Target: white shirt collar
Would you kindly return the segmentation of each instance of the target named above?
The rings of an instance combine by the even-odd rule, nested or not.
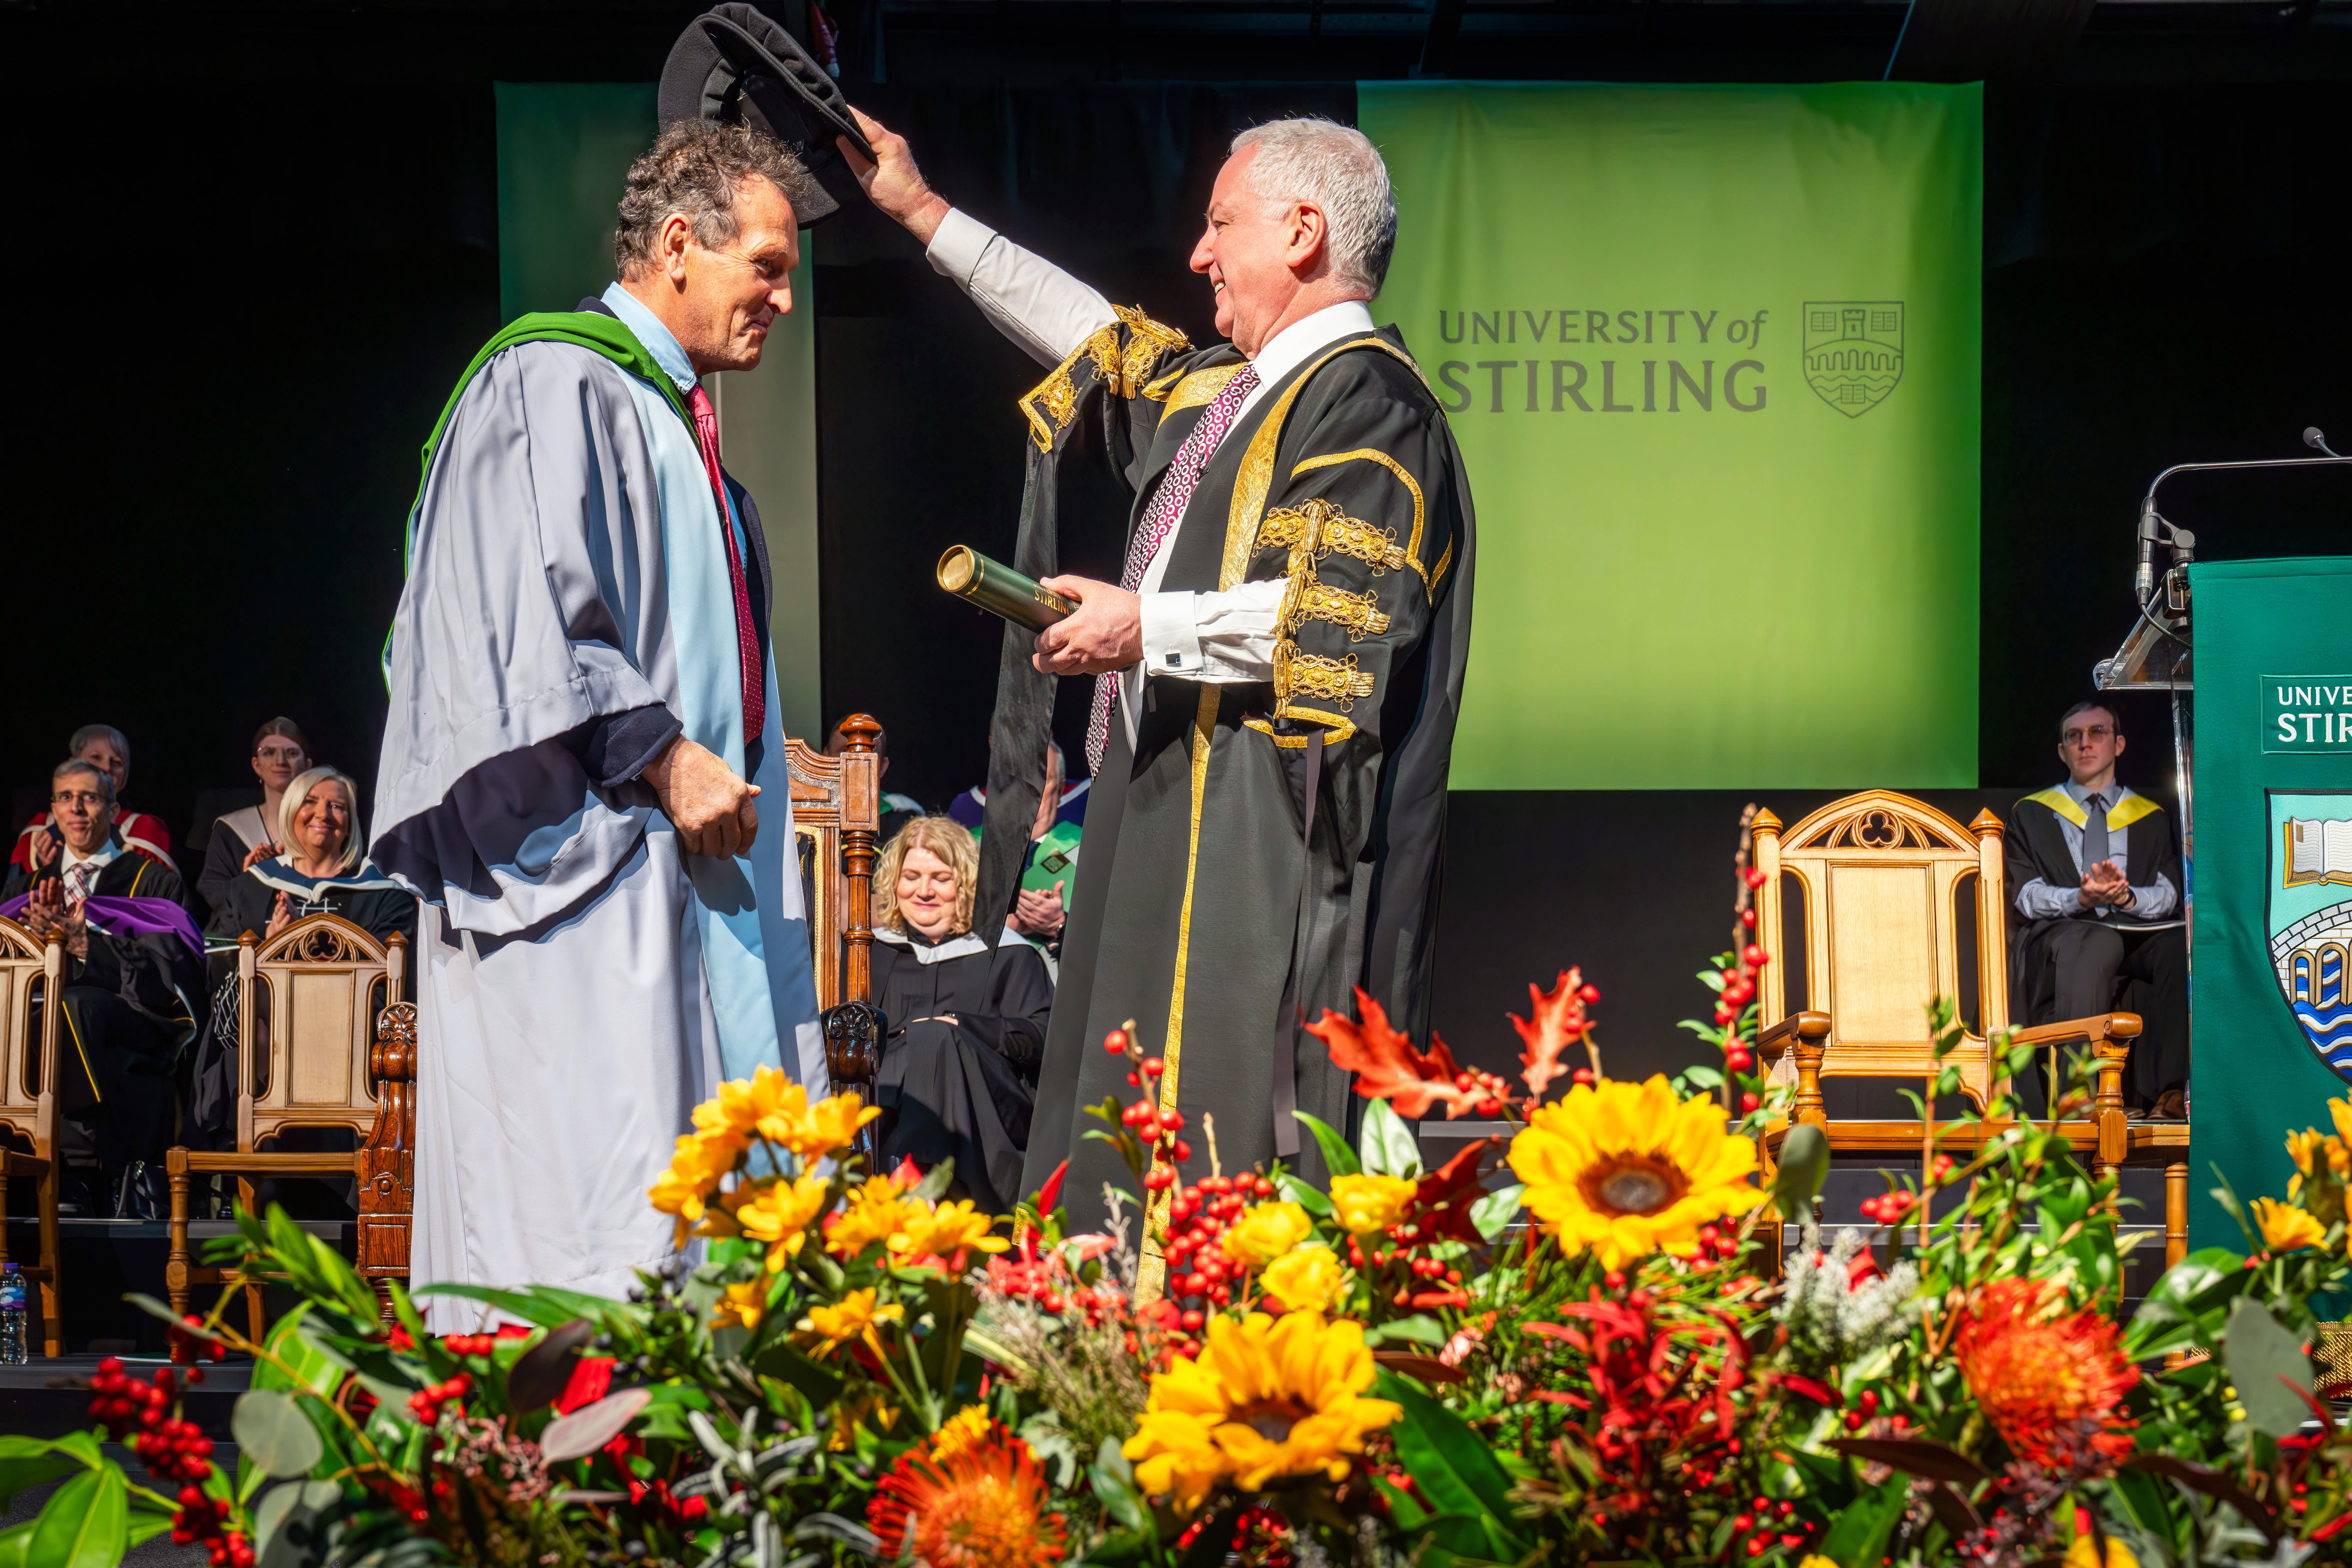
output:
[[[601,298],[676,384],[681,395],[691,390],[698,380],[681,344],[654,313],[617,281],[609,286]]]
[[[61,857],[58,869],[60,874],[79,865],[87,863],[102,869],[124,852],[121,846],[110,838],[96,851],[86,857],[74,852],[69,844],[60,843]]]
[[[1365,302],[1356,299],[1325,308],[1294,322],[1278,331],[1261,350],[1252,362],[1257,370],[1260,387],[1270,386],[1310,359],[1317,351],[1341,339],[1367,335],[1374,331],[1374,323]]]

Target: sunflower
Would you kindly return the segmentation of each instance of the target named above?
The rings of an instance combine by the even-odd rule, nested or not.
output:
[[[1152,1380],[1147,1409],[1121,1451],[1135,1463],[1138,1481],[1149,1494],[1171,1496],[1178,1509],[1192,1512],[1222,1481],[1255,1492],[1280,1477],[1319,1474],[1335,1482],[1349,1473],[1349,1454],[1361,1453],[1367,1435],[1400,1418],[1402,1409],[1392,1402],[1360,1397],[1377,1374],[1360,1322],[1327,1322],[1314,1311],[1295,1311],[1277,1319],[1263,1313],[1210,1320],[1205,1351],[1198,1360],[1180,1356]]]
[[[1259,1203],[1244,1211],[1219,1240],[1223,1256],[1247,1268],[1263,1268],[1305,1240],[1312,1232],[1312,1224],[1302,1205],[1287,1202]]]
[[[798,1331],[823,1342],[817,1348],[817,1354],[826,1354],[847,1340],[861,1339],[878,1357],[884,1353],[874,1328],[882,1321],[903,1321],[905,1310],[896,1303],[876,1306],[877,1290],[869,1288],[850,1291],[836,1305],[814,1307],[795,1326]]]
[[[2252,1200],[2254,1217],[2266,1249],[2279,1255],[2304,1247],[2324,1246],[2327,1230],[2311,1215],[2299,1208],[2264,1197]]]
[[[2140,1373],[2117,1348],[2118,1325],[2096,1310],[2064,1311],[2063,1292],[2047,1282],[2007,1278],[1984,1286],[1964,1308],[1951,1346],[1970,1392],[2006,1445],[2019,1457],[2049,1468],[2074,1469],[2086,1440],[2092,1452],[2113,1462],[2129,1452],[2133,1443],[2117,1412]]]
[[[1336,1310],[1346,1299],[1347,1281],[1337,1256],[1327,1247],[1302,1247],[1285,1254],[1265,1267],[1260,1281],[1266,1300],[1285,1311],[1323,1311]]]
[[[1011,1243],[991,1234],[994,1222],[992,1216],[978,1212],[973,1201],[961,1200],[931,1207],[917,1200],[901,1200],[899,1205],[905,1212],[898,1228],[887,1237],[890,1252],[909,1258],[951,1258],[958,1251],[968,1248],[988,1253],[1003,1251]]]
[[[1339,1222],[1349,1233],[1360,1236],[1383,1231],[1399,1221],[1410,1207],[1418,1189],[1418,1183],[1403,1178],[1375,1174],[1335,1175],[1328,1188]]]
[[[678,1136],[671,1162],[647,1194],[656,1210],[678,1216],[673,1246],[682,1246],[690,1228],[704,1217],[707,1206],[721,1180],[736,1167],[747,1147],[744,1138],[722,1127]]]
[[[879,1541],[881,1561],[909,1561],[933,1568],[1050,1568],[1064,1559],[1068,1546],[1062,1515],[1046,1511],[1047,1486],[1025,1444],[990,1423],[982,1437],[945,1455],[910,1447],[882,1479],[866,1512]]]
[[[797,1256],[804,1241],[806,1228],[824,1207],[830,1184],[823,1177],[804,1176],[790,1181],[779,1179],[738,1187],[720,1197],[721,1212],[709,1213],[696,1233],[709,1237],[744,1237],[768,1245],[766,1265],[769,1273],[780,1272],[787,1261]]]
[[[1562,1100],[1539,1107],[1511,1144],[1508,1162],[1527,1186],[1522,1202],[1548,1226],[1570,1257],[1591,1249],[1612,1270],[1657,1250],[1685,1258],[1697,1251],[1699,1227],[1717,1218],[1742,1214],[1764,1202],[1755,1184],[1756,1149],[1749,1140],[1726,1132],[1722,1107],[1703,1093],[1679,1103],[1663,1074],[1638,1084],[1616,1080],[1576,1086]]]

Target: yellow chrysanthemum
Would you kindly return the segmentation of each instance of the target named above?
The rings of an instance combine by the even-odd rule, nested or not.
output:
[[[726,1286],[721,1300],[715,1303],[711,1327],[718,1328],[740,1325],[747,1329],[756,1329],[765,1313],[771,1279],[764,1274],[751,1281]]]
[[[930,1440],[930,1458],[943,1463],[990,1436],[992,1422],[984,1406],[975,1404],[964,1407],[940,1426]]]
[[[834,1096],[793,1113],[788,1106],[761,1122],[761,1131],[811,1163],[846,1150],[857,1131],[883,1114],[879,1107],[865,1107],[855,1093]],[[794,1090],[804,1102],[806,1094],[795,1084]]]
[[[826,1249],[842,1258],[853,1257],[877,1242],[887,1242],[894,1236],[903,1234],[909,1224],[929,1205],[908,1197],[886,1176],[873,1176],[850,1192],[841,1211],[826,1224]]]
[[[2266,1249],[2277,1255],[2303,1247],[2323,1246],[2327,1231],[2314,1216],[2299,1208],[2263,1196],[2252,1201],[2254,1216]]]
[[[747,1148],[743,1138],[721,1128],[678,1136],[671,1163],[648,1193],[649,1203],[658,1211],[677,1216],[674,1245],[682,1245],[690,1227],[701,1220],[721,1180],[733,1170]]]
[[[878,1322],[903,1321],[903,1308],[897,1304],[876,1305],[877,1291],[870,1288],[851,1291],[835,1306],[814,1306],[795,1326],[800,1332],[823,1342],[816,1353],[826,1353],[850,1339],[863,1339],[877,1355],[884,1353],[874,1331]]]
[[[1574,1087],[1564,1099],[1538,1108],[1510,1146],[1508,1163],[1528,1187],[1521,1201],[1545,1224],[1570,1257],[1590,1249],[1612,1270],[1658,1250],[1686,1258],[1696,1250],[1698,1227],[1717,1218],[1742,1214],[1765,1201],[1754,1180],[1756,1145],[1726,1131],[1723,1109],[1705,1093],[1678,1103],[1664,1074],[1638,1085],[1616,1080]]]
[[[791,1181],[779,1179],[739,1187],[721,1196],[721,1211],[709,1214],[696,1234],[718,1237],[741,1236],[768,1245],[766,1268],[774,1274],[800,1252],[805,1239],[805,1231],[824,1207],[830,1184],[822,1177],[805,1176]]]
[[[1178,1356],[1166,1372],[1153,1376],[1147,1409],[1122,1448],[1146,1493],[1171,1497],[1181,1510],[1195,1510],[1222,1482],[1255,1492],[1278,1477],[1319,1473],[1334,1482],[1349,1474],[1348,1455],[1361,1452],[1366,1436],[1396,1421],[1403,1412],[1392,1402],[1360,1397],[1377,1373],[1360,1324],[1349,1320],[1328,1323],[1317,1313],[1301,1311],[1276,1318],[1255,1312],[1238,1321],[1223,1315],[1209,1321],[1206,1347],[1198,1361]]]
[[[1263,1268],[1305,1240],[1312,1232],[1312,1223],[1302,1206],[1289,1202],[1261,1203],[1246,1209],[1219,1240],[1223,1257],[1252,1268]]]
[[[1376,1174],[1337,1175],[1330,1183],[1330,1194],[1340,1225],[1353,1235],[1362,1236],[1382,1231],[1396,1224],[1408,1209],[1416,1192],[1418,1184],[1403,1178]]]
[[[1344,1300],[1348,1285],[1339,1260],[1328,1247],[1302,1247],[1285,1254],[1265,1267],[1259,1283],[1267,1300],[1286,1312],[1336,1310]]]
[[[911,1258],[932,1257],[950,1259],[959,1249],[970,1249],[991,1253],[1004,1250],[1010,1244],[1006,1239],[990,1235],[994,1222],[992,1216],[978,1212],[972,1201],[960,1200],[932,1207],[912,1201],[903,1201],[901,1206],[906,1211],[900,1227],[887,1237],[892,1254]]]
[[[2103,1568],[2090,1533],[2077,1534],[2064,1555],[2064,1568]],[[2122,1541],[2111,1534],[2104,1537],[2105,1554],[2104,1568],[2139,1568],[2137,1558]]]

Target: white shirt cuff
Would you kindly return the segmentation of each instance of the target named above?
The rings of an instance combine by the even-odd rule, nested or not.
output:
[[[1141,595],[1141,637],[1146,671],[1215,684],[1244,683],[1271,679],[1281,605],[1288,587],[1286,579],[1246,583],[1223,592],[1158,593]]]
[[[1057,365],[1116,315],[1110,304],[1097,291],[1048,261],[1013,243],[960,210],[950,208],[926,252],[932,266],[971,297],[1000,331],[1044,365]]]
[[[946,214],[927,249],[927,258],[935,270],[967,290],[990,242],[998,237],[992,229],[952,206]]]

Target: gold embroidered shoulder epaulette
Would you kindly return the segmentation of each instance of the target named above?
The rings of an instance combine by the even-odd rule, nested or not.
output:
[[[2022,798],[2020,804],[2033,804],[2042,805],[2077,827],[2087,825],[2087,812],[2062,788],[2054,786]],[[2160,804],[2146,796],[2134,795],[2116,803],[2106,812],[2106,825],[2110,831],[2124,828],[2143,818],[2163,811]]]
[[[1079,344],[1046,378],[1018,401],[1032,430],[1032,437],[1041,451],[1051,451],[1055,436],[1071,423],[1081,392],[1076,377],[1082,362],[1092,365],[1097,374],[1120,397],[1132,397],[1146,390],[1146,377],[1165,354],[1187,351],[1190,342],[1180,330],[1153,321],[1139,309],[1114,306],[1115,318]]]

